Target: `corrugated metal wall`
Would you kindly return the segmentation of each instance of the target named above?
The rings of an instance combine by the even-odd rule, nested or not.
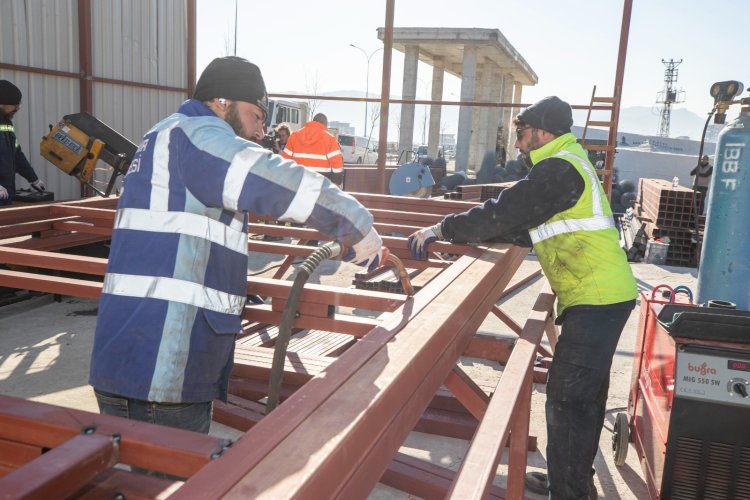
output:
[[[91,29],[92,77],[135,82],[178,88],[187,88],[187,27],[186,0],[93,0],[91,4]],[[0,62],[78,74],[80,70],[79,53],[78,2],[74,0],[2,0],[0,20]],[[12,80],[24,93],[23,106],[14,119],[21,146],[38,174],[55,194],[57,200],[80,197],[80,184],[44,160],[39,154],[39,141],[48,130],[48,126],[63,116],[81,111],[79,79],[65,76],[51,76],[19,70],[15,71],[0,68],[0,79]],[[162,118],[172,113],[187,96],[184,92],[144,88],[125,84],[93,81],[93,115],[136,143],[149,128]],[[18,187],[26,186],[26,182],[18,176]]]

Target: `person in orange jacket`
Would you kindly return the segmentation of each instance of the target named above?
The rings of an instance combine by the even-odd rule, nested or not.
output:
[[[343,156],[336,138],[328,131],[327,126],[328,121],[326,115],[318,112],[310,122],[306,123],[304,127],[291,134],[281,155],[285,158],[294,160],[295,162],[323,175],[340,187],[343,180]]]

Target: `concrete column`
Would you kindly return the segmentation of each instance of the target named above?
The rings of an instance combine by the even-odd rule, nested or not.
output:
[[[498,128],[503,124],[501,120],[501,108],[494,107],[488,109],[488,116],[487,139],[488,149],[496,148],[498,143],[505,144],[506,140],[498,138]],[[502,99],[502,86],[503,82],[502,73],[502,69],[495,66],[492,73],[490,92],[490,101],[496,103],[500,103]],[[507,131],[503,128],[503,137],[507,137]]]
[[[405,50],[404,68],[403,77],[403,88],[402,92],[404,100],[414,100],[416,97],[416,91],[418,64],[419,45],[408,45]],[[415,104],[401,104],[401,114],[399,140],[399,156],[404,151],[411,151],[413,147]]]
[[[441,105],[431,104],[430,109],[428,141],[428,155],[433,158],[437,158],[440,137],[441,113],[442,109]],[[432,89],[431,100],[436,101],[441,101],[443,97],[444,69],[444,59],[441,57],[433,57],[433,64]]]
[[[473,107],[467,106],[461,106],[459,112],[456,152],[455,169],[458,171],[464,171],[467,169],[469,157],[469,148],[472,132],[471,126],[472,122]],[[477,46],[464,45],[464,51],[462,68],[461,101],[474,101],[474,91],[477,67]]]
[[[516,139],[512,123],[512,118],[516,116],[521,111],[520,108],[513,108],[512,114],[507,125],[508,135],[508,145],[507,150],[510,158],[514,159],[517,155],[518,151],[514,146]],[[523,85],[518,82],[514,82],[513,104],[518,104],[522,102],[522,95]]]
[[[494,150],[495,146],[495,142],[488,139],[490,130],[495,128],[495,124],[490,124],[489,120],[491,108],[484,107],[476,109],[475,114],[478,115],[477,125],[474,129],[476,139],[474,149],[474,154],[469,156],[475,159],[469,163],[475,168],[473,169],[478,170],[485,153],[490,149]],[[478,101],[491,102],[492,86],[495,65],[489,59],[485,58],[482,73],[479,79],[479,83]]]
[[[503,126],[503,141],[506,145],[514,135],[510,133],[512,117],[519,112],[509,108],[502,108],[501,115],[501,122]],[[503,71],[502,76],[503,81],[502,102],[508,103],[513,102],[514,92],[514,78],[512,74],[505,71]]]
[[[477,139],[478,135],[481,131],[479,120],[481,112],[481,108],[477,107],[472,107],[472,116],[471,129],[472,133],[469,146],[468,161],[468,168],[472,170],[476,170],[476,157]],[[475,77],[474,96],[474,101],[480,101],[482,96],[481,91],[481,82],[483,74],[482,66],[478,61],[477,70]]]

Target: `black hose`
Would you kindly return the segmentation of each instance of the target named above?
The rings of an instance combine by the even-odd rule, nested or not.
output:
[[[268,397],[266,407],[266,414],[268,414],[278,406],[281,385],[283,376],[286,354],[291,334],[293,322],[297,315],[297,305],[304,286],[317,267],[325,260],[342,254],[342,246],[336,242],[330,242],[314,250],[299,266],[284,309],[281,316],[278,336],[275,344],[273,361],[269,381]]]
[[[702,132],[697,164],[696,169],[696,174],[694,177],[692,189],[693,191],[692,196],[692,200],[694,212],[695,233],[695,237],[697,248],[701,248],[702,242],[700,237],[699,224],[699,219],[700,215],[698,209],[696,191],[700,164],[703,154],[705,141],[705,137],[707,132],[707,128],[716,109],[715,107],[709,113]],[[703,200],[702,206],[707,209],[707,200]],[[697,262],[696,268],[700,267],[700,262]]]

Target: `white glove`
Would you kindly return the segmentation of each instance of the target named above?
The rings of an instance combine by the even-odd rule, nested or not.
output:
[[[42,192],[46,190],[46,186],[45,185],[41,179],[37,179],[37,180],[31,183],[30,186],[39,192]]]
[[[414,258],[419,260],[423,260],[427,258],[427,249],[430,243],[443,239],[441,228],[441,223],[419,230],[414,233],[408,238],[407,245]]]
[[[382,239],[373,227],[368,234],[361,240],[350,248],[348,250],[347,254],[342,257],[344,261],[355,263],[357,265],[365,267],[371,272],[382,265],[388,257],[389,253],[388,249],[382,246]]]
[[[8,199],[9,195],[9,194],[6,188],[1,185],[0,186],[0,200],[3,200]]]

